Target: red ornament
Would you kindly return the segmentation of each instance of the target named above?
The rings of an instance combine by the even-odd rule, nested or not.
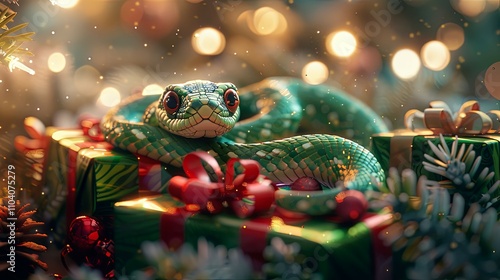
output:
[[[291,185],[291,190],[302,191],[318,191],[322,189],[318,181],[313,178],[309,177],[302,177],[294,181]]]
[[[68,235],[68,243],[72,248],[73,250],[81,252],[86,252],[94,249],[98,241],[104,237],[104,229],[96,219],[86,216],[79,216],[73,220],[69,228]]]
[[[114,279],[114,244],[113,240],[106,238],[104,227],[94,218],[86,216],[79,216],[71,222],[68,232],[68,243],[65,248],[61,251],[61,257],[63,264],[67,270],[70,270],[66,262],[66,256],[71,255],[74,260],[78,263],[84,263],[90,267],[100,270],[104,274],[107,279]]]
[[[341,222],[355,222],[359,220],[366,212],[368,207],[368,203],[363,193],[359,191],[355,190],[348,190],[338,193],[335,198],[337,205],[335,211],[336,215],[340,218]]]

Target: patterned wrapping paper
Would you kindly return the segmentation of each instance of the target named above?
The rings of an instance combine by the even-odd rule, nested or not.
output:
[[[373,153],[387,174],[389,168],[394,167],[400,171],[406,168],[410,168],[416,172],[417,176],[424,175],[429,179],[439,181],[444,179],[442,176],[426,171],[423,166],[423,162],[426,161],[424,154],[434,155],[428,143],[429,139],[436,147],[440,142],[439,136],[427,135],[420,135],[416,133],[405,130],[383,133],[372,135],[373,147]],[[468,136],[462,136],[458,137],[458,141],[459,145],[465,144],[467,145],[472,144],[477,156],[481,156],[481,162],[480,169],[489,168],[490,171],[496,171],[495,176],[495,181],[500,179],[500,148],[500,135],[488,135]],[[455,136],[445,136],[444,139],[449,148],[455,140]]]
[[[299,243],[301,247],[300,253],[305,256],[304,264],[327,279],[388,279],[390,275],[390,250],[381,243],[378,236],[391,217],[384,215],[367,214],[360,222],[353,225],[341,225],[333,218],[318,217],[314,218],[289,216],[275,210],[266,215],[250,218],[238,218],[232,213],[225,212],[215,215],[204,214],[189,210],[180,202],[167,195],[163,195],[115,203],[115,259],[116,271],[120,274],[128,274],[137,269],[142,269],[147,265],[140,253],[141,242],[162,240],[173,250],[185,242],[195,245],[200,237],[206,238],[209,242],[229,248],[241,248],[243,252],[251,257],[256,269],[259,269],[263,262],[263,251],[273,237],[280,237],[287,243]]]
[[[48,155],[44,166],[46,177],[43,183],[44,187],[44,194],[39,204],[39,212],[46,223],[53,231],[56,241],[62,241],[66,231],[66,202],[70,193],[67,191],[74,188],[74,184],[69,182],[75,182],[76,178],[76,157],[79,151],[83,148],[93,147],[93,145],[104,147],[109,147],[108,143],[102,143],[104,146],[91,141],[89,137],[83,134],[82,129],[73,129],[71,130],[61,130],[53,132],[48,149]]]
[[[137,193],[138,171],[138,162],[136,157],[128,153],[116,151],[112,151],[113,147],[108,143],[85,134],[82,129],[67,129],[53,132],[48,149],[48,157],[45,165],[46,179],[44,183],[45,189],[45,194],[39,204],[40,210],[47,225],[53,229],[53,236],[57,244],[62,242],[66,234],[67,225],[78,215],[82,214],[108,216],[112,214],[111,205],[122,197]],[[86,160],[80,154],[84,151],[95,151],[90,159]],[[124,183],[120,186],[114,187],[109,182]],[[119,176],[125,176],[128,180],[119,180]],[[124,171],[120,170],[125,166],[129,167]],[[107,172],[109,176],[102,176]],[[115,188],[115,192],[108,190]],[[107,160],[101,158],[111,157]],[[85,168],[81,163],[86,163]]]
[[[75,206],[75,213],[78,215],[94,215],[105,212],[110,214],[114,203],[138,192],[138,166],[136,157],[130,154],[106,149],[91,148],[81,150],[78,154],[76,165],[76,183],[75,198],[74,202]],[[66,203],[69,205],[70,201]]]
[[[78,215],[83,214],[101,216],[107,228],[112,229],[111,223],[112,209],[114,202],[119,201],[124,197],[129,198],[137,194],[139,183],[142,183],[142,189],[150,189],[152,185],[159,189],[163,180],[172,177],[160,163],[141,159],[127,152],[115,150],[110,144],[95,137],[90,136],[81,129],[60,129],[52,133],[48,147],[45,167],[44,194],[39,203],[39,210],[47,224],[52,230],[54,239],[59,246],[65,237],[67,225]]]
[[[121,199],[136,194],[138,189],[142,190],[146,193],[159,193],[166,192],[166,184],[173,175],[183,174],[181,169],[172,167],[160,162],[143,157],[136,156],[128,152],[116,149],[108,143],[103,141],[99,134],[90,135],[87,127],[75,129],[65,129],[51,128],[48,135],[48,141],[47,154],[44,165],[44,192],[37,201],[41,217],[53,231],[54,238],[59,243],[65,238],[67,225],[79,214],[97,215],[107,217],[105,223],[111,226],[112,205]]]

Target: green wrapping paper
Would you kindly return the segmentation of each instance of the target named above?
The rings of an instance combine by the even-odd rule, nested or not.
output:
[[[281,237],[285,243],[298,243],[301,247],[300,253],[306,256],[302,264],[327,279],[384,279],[384,272],[391,271],[387,259],[387,252],[381,244],[377,244],[380,231],[385,227],[384,222],[388,222],[389,216],[369,214],[360,222],[351,226],[341,225],[331,218],[293,218],[284,216],[281,212],[274,211],[267,215],[244,219],[238,218],[231,213],[223,213],[216,215],[203,214],[186,210],[181,203],[167,195],[152,197],[115,203],[115,259],[116,271],[120,274],[130,274],[133,270],[145,268],[146,264],[140,253],[140,247],[143,241],[164,241],[170,248],[175,249],[185,242],[196,246],[198,238],[203,237],[216,245],[223,245],[229,248],[240,247],[243,252],[251,257],[257,270],[263,263],[263,251],[273,237]]]
[[[414,170],[418,176],[424,175],[431,180],[439,181],[445,179],[441,176],[424,170],[423,162],[427,161],[423,155],[426,153],[434,157],[434,154],[429,146],[428,141],[430,140],[436,147],[440,142],[439,136],[427,135],[422,135],[406,130],[392,132],[376,134],[372,136],[373,145],[373,152],[384,170],[387,174],[389,168],[394,167],[401,171],[407,168]],[[500,135],[488,134],[475,136],[462,136],[458,137],[458,141],[459,145],[465,144],[467,145],[472,144],[477,156],[481,156],[481,160],[480,169],[489,168],[490,171],[495,171],[495,181],[500,179]],[[449,148],[455,140],[455,136],[445,136],[444,139]]]
[[[103,149],[83,149],[78,154],[77,162],[76,189],[75,212],[79,215],[83,214],[90,215],[95,215],[112,214],[112,209],[115,202],[119,201],[128,196],[137,194],[138,190],[138,167],[136,157],[128,153],[125,153]]]
[[[50,142],[48,146],[47,159],[44,166],[44,172],[46,175],[44,183],[44,190],[43,195],[38,203],[39,206],[38,213],[42,213],[44,221],[50,226],[55,226],[51,224],[57,220],[65,201],[67,192],[67,174],[69,166],[67,162],[68,160],[69,147],[60,144],[60,140],[67,139],[68,141],[83,142],[87,138],[83,133],[81,129],[76,129],[74,130],[64,130],[56,131],[52,133]]]
[[[145,157],[141,156],[137,156],[139,167],[139,186],[141,190],[150,191],[160,193],[167,193],[167,185],[169,181],[173,176],[178,175],[184,175],[182,168],[170,166],[165,163],[161,162]]]
[[[113,148],[109,143],[100,141],[88,136],[80,129],[62,130],[56,131],[52,134],[48,150],[48,157],[45,166],[46,170],[45,195],[40,203],[40,210],[47,225],[53,229],[52,234],[56,244],[62,244],[69,224],[77,215],[91,215],[102,218],[106,228],[112,229],[112,207],[115,202],[136,193],[138,188],[138,161],[136,157],[128,153],[110,150]]]
[[[156,241],[160,240],[160,218],[164,212],[174,212],[178,211],[178,207],[182,207],[184,204],[167,195],[143,198],[115,203],[114,212],[114,232],[115,254],[115,270],[120,275],[127,275],[136,270],[142,269],[148,265],[140,252],[142,242],[147,241]],[[190,215],[195,213],[185,211],[185,215]]]

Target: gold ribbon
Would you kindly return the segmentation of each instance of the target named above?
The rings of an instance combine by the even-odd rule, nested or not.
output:
[[[500,126],[500,110],[492,110],[487,113],[480,111],[479,105],[477,101],[472,100],[463,103],[459,111],[454,114],[446,103],[442,101],[434,101],[430,102],[430,108],[425,109],[424,112],[414,109],[408,110],[404,117],[405,126],[415,132],[431,130],[434,135],[444,134],[442,135],[468,135],[489,134],[499,132]]]

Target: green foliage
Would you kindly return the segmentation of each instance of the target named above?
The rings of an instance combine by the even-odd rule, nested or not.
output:
[[[14,21],[14,17],[18,14],[10,9],[10,8],[3,4],[0,4],[0,31],[4,31],[0,35],[0,62],[7,65],[13,60],[21,56],[29,55],[33,55],[30,51],[20,48],[23,43],[27,41],[31,41],[34,34],[34,32],[29,32],[18,34],[13,34],[25,28],[29,23],[22,23],[13,27],[9,28],[8,24]],[[10,2],[17,3],[17,1],[8,1]]]
[[[464,199],[466,203],[466,207],[474,203],[478,203],[481,207],[481,212],[491,207],[500,211],[500,181],[493,182],[495,173],[487,168],[480,169],[481,156],[476,156],[475,150],[472,150],[472,144],[467,147],[463,143],[459,148],[458,136],[452,144],[451,149],[446,145],[444,138],[440,135],[441,144],[435,145],[430,141],[428,142],[431,149],[434,154],[434,157],[428,154],[423,155],[428,162],[423,162],[424,168],[428,171],[441,175],[447,179],[439,182],[441,186],[449,190],[450,194],[459,193]]]
[[[175,252],[169,250],[159,242],[144,242],[142,249],[143,253],[153,269],[153,274],[145,278],[146,274],[142,274],[143,279],[252,279],[252,266],[250,261],[239,249],[231,249],[227,250],[224,246],[215,246],[204,239],[198,241],[197,251],[189,244],[185,244]]]
[[[411,279],[496,279],[500,265],[500,240],[495,237],[495,232],[500,230],[500,223],[497,219],[497,214],[495,209],[491,207],[483,211],[482,207],[478,202],[468,203],[461,194],[457,192],[450,198],[449,189],[441,187],[435,182],[427,180],[424,175],[417,179],[413,170],[404,170],[401,177],[395,169],[391,169],[386,185],[378,184],[381,194],[372,195],[371,206],[375,208],[387,207],[393,211],[394,220],[381,237],[386,243],[391,245],[396,255],[401,257],[401,264],[395,264],[395,268],[404,267],[403,274],[395,277],[405,277]]]

